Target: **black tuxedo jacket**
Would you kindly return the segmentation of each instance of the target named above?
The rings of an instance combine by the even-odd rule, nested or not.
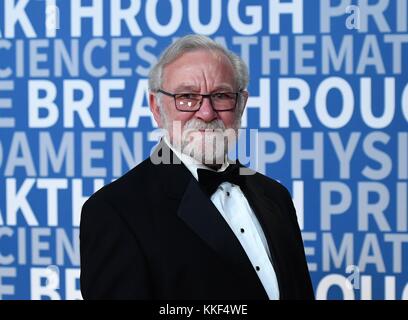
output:
[[[153,159],[149,157],[116,181],[102,188],[87,200],[82,209],[80,229],[81,291],[84,299],[268,299],[257,273],[231,229],[189,170],[182,164],[153,164]],[[282,185],[259,173],[245,176],[246,184],[244,192],[265,233],[272,257],[272,261],[277,277],[281,299],[313,299],[314,295],[306,262],[303,245],[294,207],[289,193]],[[152,155],[161,156],[166,152],[176,157],[162,140]]]

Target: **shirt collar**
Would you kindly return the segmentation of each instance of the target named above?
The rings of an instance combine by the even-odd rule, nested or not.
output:
[[[183,163],[188,169],[192,174],[196,180],[198,180],[198,176],[197,169],[203,169],[220,172],[224,171],[229,165],[230,164],[227,155],[225,156],[225,160],[220,169],[216,170],[209,167],[208,167],[196,159],[187,155],[183,153],[172,145],[169,141],[165,135],[163,138],[164,141],[169,147]]]

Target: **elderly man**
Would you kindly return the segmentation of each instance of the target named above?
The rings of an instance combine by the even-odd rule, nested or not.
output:
[[[313,299],[313,292],[295,211],[288,191],[277,182],[259,173],[250,171],[241,164],[228,159],[227,153],[236,136],[247,99],[248,72],[244,61],[207,37],[196,35],[189,35],[176,41],[165,51],[151,71],[149,81],[151,111],[158,124],[166,133],[150,156],[122,177],[95,193],[83,206],[80,230],[81,270],[81,292],[86,299]]]

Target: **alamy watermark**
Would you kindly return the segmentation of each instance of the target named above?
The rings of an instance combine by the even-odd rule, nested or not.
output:
[[[56,30],[60,29],[60,12],[59,8],[57,4],[57,0],[35,0],[38,2],[45,2],[45,26],[48,32],[56,32]]]
[[[346,19],[345,24],[348,29],[353,30],[351,29],[356,29],[356,30],[360,29],[360,10],[359,6],[355,5],[350,5],[346,7],[345,12],[348,16]]]
[[[347,277],[345,282],[346,286],[349,290],[353,290],[354,289],[359,290],[360,288],[360,284],[361,280],[360,271],[359,267],[355,265],[348,265],[346,268],[346,273],[350,275]]]

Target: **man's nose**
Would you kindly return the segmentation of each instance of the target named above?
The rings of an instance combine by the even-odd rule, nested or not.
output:
[[[208,122],[210,122],[217,118],[218,116],[217,112],[212,108],[210,97],[206,96],[208,97],[203,97],[203,98],[200,109],[195,113],[195,116],[203,121]]]

